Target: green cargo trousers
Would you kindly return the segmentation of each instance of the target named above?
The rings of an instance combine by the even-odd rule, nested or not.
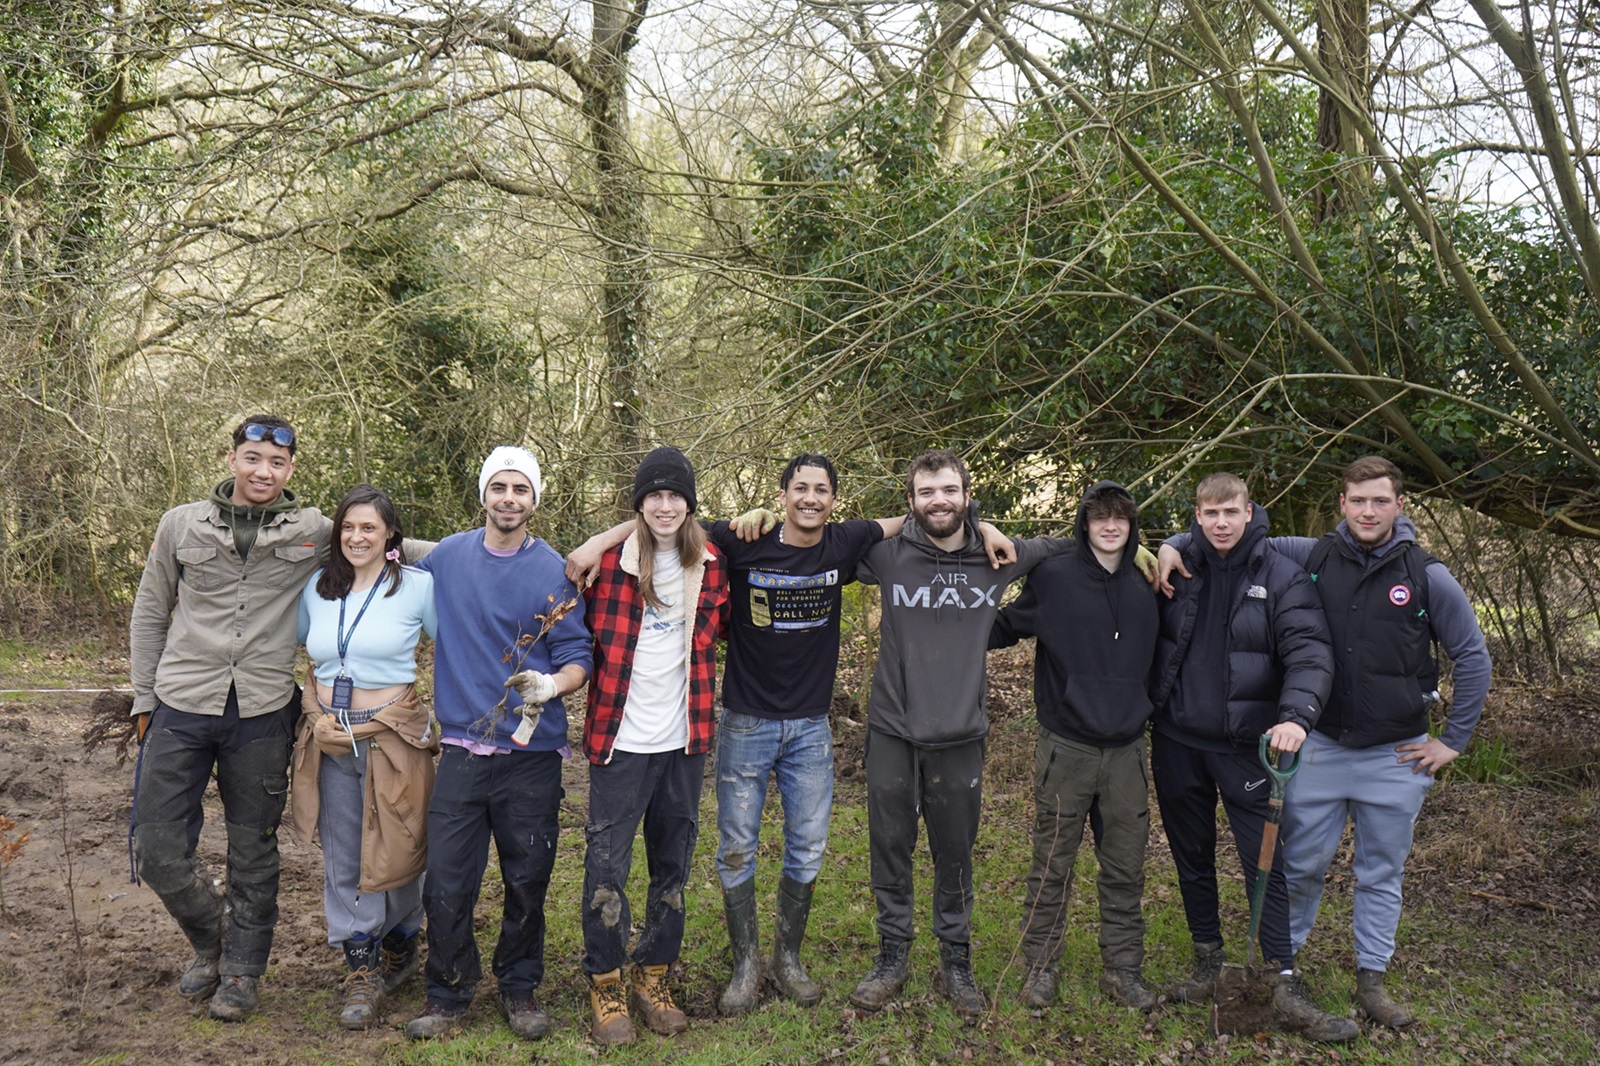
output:
[[[1143,736],[1121,747],[1104,748],[1069,740],[1041,728],[1035,752],[1033,852],[1023,919],[1022,952],[1031,966],[1054,966],[1060,955],[1073,874],[1086,819],[1097,797],[1102,824],[1096,840],[1100,921],[1099,943],[1104,968],[1138,970],[1144,957],[1144,925],[1141,903],[1144,881],[1144,863],[1149,827],[1149,792]]]

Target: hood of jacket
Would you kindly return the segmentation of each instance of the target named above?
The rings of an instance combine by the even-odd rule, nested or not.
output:
[[[285,487],[276,499],[260,507],[251,507],[233,503],[232,495],[236,480],[231,477],[223,480],[213,487],[210,497],[211,502],[217,506],[230,526],[241,519],[246,522],[259,523],[269,516],[297,509],[300,505],[296,495]]]
[[[1350,532],[1347,521],[1341,520],[1336,529],[1339,542],[1350,557],[1360,560],[1369,568],[1385,558],[1393,551],[1402,550],[1406,544],[1416,542],[1416,527],[1410,518],[1402,514],[1396,517],[1392,536],[1383,544],[1370,548],[1360,544]]]
[[[1074,528],[1074,534],[1080,557],[1109,578],[1112,574],[1105,571],[1089,540],[1087,511],[1090,501],[1103,493],[1118,493],[1132,499],[1131,495],[1122,484],[1111,480],[1101,480],[1092,485],[1083,495],[1077,510]],[[1136,513],[1130,523],[1129,535],[1116,574],[1133,568],[1139,545],[1139,526]]]

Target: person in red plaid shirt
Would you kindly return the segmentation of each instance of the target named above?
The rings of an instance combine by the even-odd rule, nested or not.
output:
[[[637,470],[634,489],[635,527],[622,544],[604,553],[597,578],[585,591],[588,621],[594,634],[594,670],[589,687],[583,746],[591,764],[582,913],[584,969],[589,979],[594,1038],[601,1044],[627,1043],[634,1038],[629,1006],[657,1034],[672,1035],[688,1026],[666,983],[668,968],[678,958],[684,929],[684,891],[696,838],[704,767],[715,729],[714,697],[717,642],[725,629],[730,608],[726,565],[691,516],[697,505],[693,467],[680,450],[664,446],[648,454]],[[631,922],[626,888],[634,837],[642,820],[651,874],[643,928],[634,947],[632,985],[625,990],[622,973]]]

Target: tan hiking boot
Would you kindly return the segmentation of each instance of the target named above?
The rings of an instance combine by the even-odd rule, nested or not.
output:
[[[687,1017],[674,1001],[667,983],[668,964],[634,967],[631,995],[631,1008],[640,1014],[648,1028],[659,1035],[674,1035],[685,1030],[688,1025]]]
[[[599,1044],[616,1045],[631,1043],[634,1037],[634,1031],[628,1011],[626,990],[620,969],[589,975],[590,997],[593,1019],[591,1031],[593,1039]]]
[[[1361,1010],[1374,1022],[1392,1028],[1401,1028],[1412,1024],[1415,1020],[1413,1013],[1390,997],[1384,986],[1385,972],[1376,970],[1359,969],[1357,974],[1356,999]]]

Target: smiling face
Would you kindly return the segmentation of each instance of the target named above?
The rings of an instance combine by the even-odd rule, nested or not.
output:
[[[832,480],[827,471],[817,466],[803,465],[793,471],[788,485],[780,493],[786,523],[795,529],[808,533],[820,531],[828,519],[837,503]]]
[[[524,530],[535,508],[535,498],[532,484],[526,476],[518,472],[506,470],[496,473],[484,489],[484,504],[490,524],[500,535],[509,536]]]
[[[913,476],[909,503],[913,516],[924,532],[932,539],[948,538],[962,529],[965,522],[970,496],[964,487],[960,472],[949,466],[933,471],[917,471]]]
[[[1345,489],[1340,498],[1340,505],[1350,533],[1357,543],[1369,548],[1387,543],[1393,537],[1395,521],[1403,508],[1403,499],[1394,489],[1393,482],[1387,476],[1345,485]]]
[[[345,558],[358,573],[383,566],[385,549],[391,531],[374,506],[368,504],[352,506],[344,515],[339,532],[340,549]]]
[[[1088,519],[1087,525],[1089,542],[1092,549],[1109,557],[1120,557],[1127,544],[1132,526],[1127,518],[1118,514]]]
[[[234,504],[250,507],[261,507],[272,503],[279,497],[294,469],[294,458],[289,449],[268,441],[247,441],[227,453],[227,464],[235,479],[231,499]]]
[[[1237,545],[1252,517],[1252,506],[1244,496],[1236,496],[1222,501],[1201,501],[1195,509],[1196,520],[1208,541],[1219,556],[1224,557]]]
[[[676,491],[662,489],[649,492],[641,502],[639,511],[651,533],[658,551],[675,547],[678,532],[689,516],[688,500]]]

